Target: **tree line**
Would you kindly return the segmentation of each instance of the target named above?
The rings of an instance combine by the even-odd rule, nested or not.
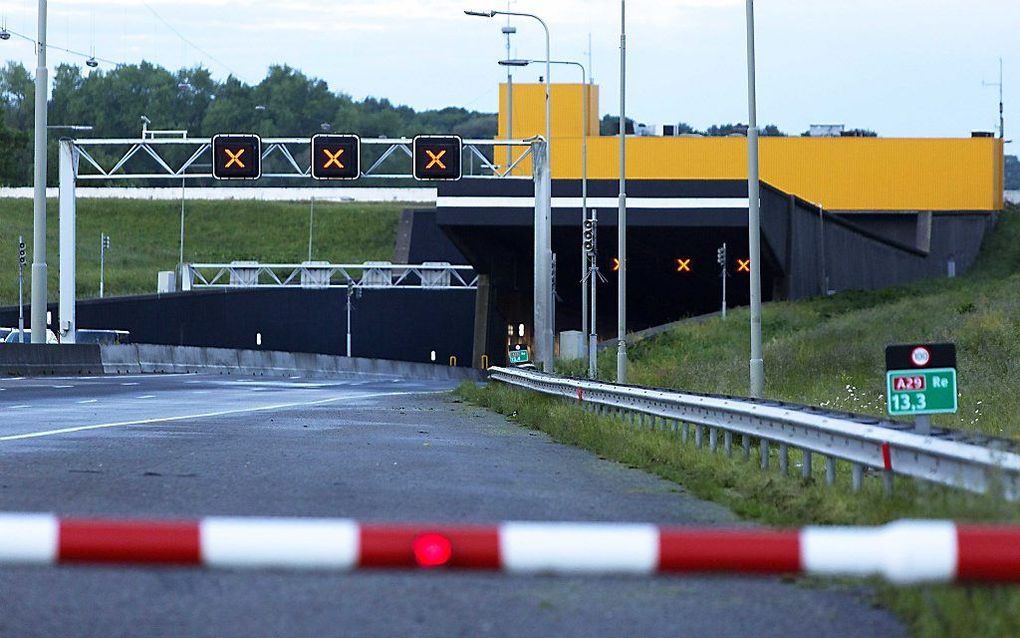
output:
[[[310,77],[286,65],[270,67],[264,80],[253,86],[231,76],[219,82],[203,67],[174,71],[146,62],[86,73],[77,65],[61,64],[55,69],[49,106],[50,125],[92,125],[91,137],[138,137],[143,114],[151,121],[150,129],[187,130],[191,137],[207,137],[222,132],[253,132],[266,137],[311,134],[330,130],[370,137],[411,136],[420,132],[455,133],[467,138],[493,138],[497,132],[497,115],[452,107],[421,112],[372,96],[359,101],[345,93],[332,91],[325,81]],[[32,181],[32,145],[34,122],[34,78],[20,62],[8,62],[0,71],[0,185],[29,185]],[[56,183],[56,143],[62,132],[54,130],[50,136],[50,182]]]

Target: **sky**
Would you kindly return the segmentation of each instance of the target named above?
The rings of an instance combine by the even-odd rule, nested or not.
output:
[[[124,64],[148,60],[173,69],[202,64],[220,79],[230,74],[256,84],[272,64],[288,64],[356,98],[381,97],[419,109],[451,106],[493,112],[498,108],[498,84],[507,74],[496,62],[505,57],[504,18],[467,17],[462,10],[507,9],[507,0],[179,0],[49,0],[49,43]],[[759,120],[796,134],[819,122],[871,129],[886,137],[955,137],[998,127],[998,87],[999,57],[1004,58],[1007,139],[1012,121],[1020,128],[1020,83],[1010,80],[1020,72],[1020,3],[1009,0],[759,0],[756,4]],[[630,0],[627,4],[627,114],[644,124],[686,121],[696,127],[747,120],[745,0]],[[592,74],[601,88],[601,114],[619,113],[620,3],[615,0],[510,0],[511,11],[537,13],[550,26],[552,57],[587,62],[590,36]],[[512,57],[544,58],[545,43],[540,24],[531,18],[513,18]],[[11,30],[34,37],[37,0],[0,0],[0,18]],[[21,60],[29,70],[35,68],[33,44],[16,38],[0,42],[0,60]],[[538,81],[541,66],[515,70],[515,81]],[[553,71],[553,81],[577,81],[578,70],[564,66]],[[82,64],[83,58],[51,49],[50,66],[66,61]]]

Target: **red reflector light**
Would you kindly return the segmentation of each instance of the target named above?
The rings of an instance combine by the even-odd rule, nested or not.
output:
[[[445,536],[435,533],[427,533],[419,536],[413,541],[413,550],[416,562],[420,567],[427,568],[441,567],[447,564],[452,556],[452,546],[449,540]]]

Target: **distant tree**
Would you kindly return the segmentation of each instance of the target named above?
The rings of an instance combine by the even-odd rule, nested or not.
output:
[[[1014,155],[1007,155],[1005,158],[1005,186],[1006,190],[1020,190],[1020,159]]]
[[[878,137],[878,134],[874,131],[866,129],[854,128],[856,129],[845,130],[842,134],[843,137],[870,137],[868,138]]]
[[[605,115],[600,122],[600,134],[604,136],[619,135],[619,116]],[[631,134],[634,132],[635,122],[632,118],[626,118],[626,133]]]

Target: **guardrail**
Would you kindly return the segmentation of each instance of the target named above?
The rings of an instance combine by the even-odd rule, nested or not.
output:
[[[813,454],[825,456],[827,484],[835,483],[837,461],[851,463],[853,490],[861,490],[865,467],[884,471],[887,490],[891,490],[893,473],[981,493],[993,490],[1010,500],[1020,499],[1020,456],[1013,441],[934,428],[929,436],[910,432],[911,425],[877,418],[847,414],[785,403],[635,387],[560,377],[529,370],[490,368],[491,380],[574,401],[598,414],[654,428],[661,426],[679,432],[686,443],[693,427],[696,446],[703,447],[706,429],[711,450],[717,450],[720,432],[727,455],[732,453],[734,436],[741,436],[744,455],[749,458],[752,439],[760,441],[762,469],[768,469],[771,444],[778,445],[779,472],[788,473],[790,448],[803,451],[802,474],[811,477]]]
[[[171,566],[180,565],[221,569],[271,569],[348,571],[366,569],[462,569],[504,571],[512,574],[641,576],[710,572],[867,577],[880,576],[895,584],[934,582],[1020,582],[1020,527],[959,525],[949,521],[902,521],[879,527],[807,527],[801,530],[711,529],[619,523],[506,522],[494,525],[368,524],[346,519],[256,518],[213,517],[177,521],[61,518],[50,514],[0,514],[0,564],[35,565],[71,564]]]

